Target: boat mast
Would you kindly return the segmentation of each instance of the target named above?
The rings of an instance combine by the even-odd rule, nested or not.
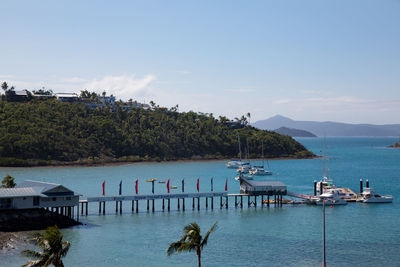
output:
[[[240,154],[240,162],[242,159],[241,148],[240,141],[240,137],[239,132],[237,137],[238,137],[239,154]]]
[[[247,148],[247,158],[249,163],[250,163],[249,152],[248,138],[246,138]]]
[[[325,176],[325,157],[326,143],[326,136],[324,136],[324,141],[323,156],[323,179]]]
[[[262,142],[262,159],[263,165],[262,165],[264,169],[264,156],[263,143],[263,139]]]

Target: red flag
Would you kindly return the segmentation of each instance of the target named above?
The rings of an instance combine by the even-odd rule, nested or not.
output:
[[[199,177],[197,180],[197,190],[199,193]]]
[[[226,177],[225,190],[226,192],[228,188],[228,184],[227,179]]]
[[[135,183],[135,189],[137,195],[138,193],[138,178]]]
[[[104,197],[105,193],[105,181],[103,181],[102,186],[102,194]]]
[[[170,192],[170,179],[168,179],[167,184],[167,190],[169,194]]]

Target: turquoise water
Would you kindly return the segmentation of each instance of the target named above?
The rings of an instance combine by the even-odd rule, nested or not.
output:
[[[125,202],[123,215],[115,214],[115,203],[107,204],[107,216],[99,216],[97,204],[90,205],[90,216],[80,218],[87,225],[62,230],[66,240],[71,241],[72,246],[64,262],[66,266],[196,266],[198,260],[194,252],[167,257],[165,251],[169,243],[179,239],[183,226],[195,220],[205,232],[215,221],[219,221],[219,228],[211,237],[202,254],[202,266],[320,266],[322,259],[322,218],[321,207],[302,205],[264,208],[258,207],[235,209],[232,198],[229,209],[206,210],[204,201],[200,211],[191,211],[191,201],[186,202],[187,212],[176,211],[176,202],[171,202],[171,212],[161,212],[161,202],[156,202],[156,212],[147,213],[144,201],[139,208],[139,213],[132,214],[130,202]],[[330,175],[336,185],[349,187],[358,192],[360,178],[369,179],[370,185],[379,193],[393,195],[395,199],[393,204],[368,204],[350,203],[346,206],[326,209],[327,266],[400,266],[400,212],[399,208],[400,192],[400,150],[384,148],[395,142],[397,138],[326,138],[330,156]],[[151,185],[146,179],[158,177],[166,180],[171,177],[171,185],[181,185],[181,179],[185,179],[187,192],[195,192],[196,178],[200,178],[200,192],[210,191],[210,177],[214,177],[214,191],[223,191],[228,177],[228,192],[238,192],[239,184],[234,179],[234,170],[226,169],[222,161],[207,162],[187,162],[135,164],[119,166],[90,167],[24,168],[0,168],[0,178],[10,173],[19,182],[26,179],[39,180],[60,183],[85,196],[101,195],[101,182],[106,179],[106,195],[118,194],[119,181],[123,181],[123,194],[134,194],[134,181],[139,178],[139,193],[151,193]],[[269,161],[270,166],[274,174],[270,180],[279,180],[287,184],[289,191],[312,194],[313,180],[322,177],[322,159],[292,160]],[[28,259],[19,257],[19,252],[27,247],[21,246],[7,253],[0,253],[0,266],[19,266]],[[315,153],[319,154],[323,146],[323,139],[297,139]],[[156,184],[155,192],[166,193],[166,184]]]

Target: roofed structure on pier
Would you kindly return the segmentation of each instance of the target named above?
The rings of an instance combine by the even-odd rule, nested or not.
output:
[[[5,209],[28,209],[54,207],[70,207],[77,206],[79,202],[79,195],[74,193],[73,191],[59,184],[36,181],[27,180],[17,185],[15,188],[0,188],[0,210]]]
[[[249,180],[244,178],[240,178],[240,193],[252,195],[286,195],[287,191],[287,186],[281,182],[279,181],[265,181]]]

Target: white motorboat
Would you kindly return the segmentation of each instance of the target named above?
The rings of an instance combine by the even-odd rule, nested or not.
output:
[[[252,170],[252,168],[250,164],[249,163],[246,165],[244,165],[238,168],[237,167],[237,172],[243,174],[245,174],[249,173],[250,170]]]
[[[360,197],[357,200],[357,202],[370,203],[390,203],[393,201],[393,197],[389,195],[380,195],[375,192],[372,188],[364,188],[362,193],[360,193]]]
[[[265,171],[264,166],[254,166],[250,171],[249,169],[249,174],[256,176],[263,176],[272,175],[272,172],[268,170],[266,170]]]
[[[231,160],[233,161],[229,161],[226,165],[227,168],[236,169],[237,169],[243,166],[245,166],[251,164],[247,162],[243,162],[242,160]]]
[[[316,189],[318,194],[320,194],[321,187],[322,185],[323,192],[324,192],[330,189],[334,189],[336,188],[335,184],[334,184],[332,179],[328,179],[330,178],[324,176],[323,179],[318,182],[317,181]]]
[[[324,200],[325,201],[325,205],[346,205],[347,203],[344,199],[340,198],[340,190],[334,189],[328,189],[327,191],[322,194],[318,196],[313,197],[308,201],[310,202],[317,205],[323,205]]]
[[[264,163],[264,156],[263,141],[262,143],[262,161],[263,165],[261,166],[255,166],[249,170],[249,174],[256,176],[263,176],[272,175],[272,172],[268,170],[265,170]],[[268,164],[268,161],[267,162]]]

